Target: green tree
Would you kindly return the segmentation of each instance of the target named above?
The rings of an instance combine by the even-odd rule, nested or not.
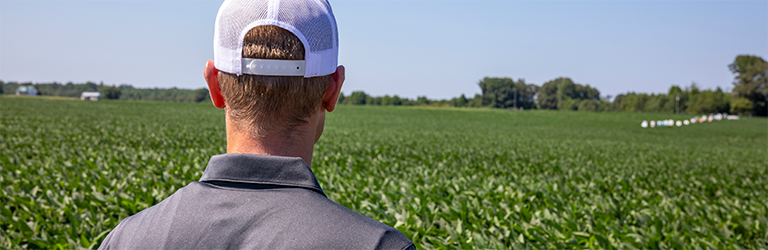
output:
[[[469,101],[465,96],[463,93],[460,97],[454,98],[451,101],[451,106],[458,107],[465,107],[468,105]]]
[[[392,105],[403,105],[403,101],[398,95],[394,95],[392,98]]]
[[[368,95],[366,95],[366,99],[365,104],[368,105],[382,105],[382,98],[380,97],[375,97]]]
[[[210,99],[209,95],[209,91],[205,88],[199,88],[201,89],[197,89],[196,92],[194,100],[196,102],[202,102]]]
[[[675,113],[676,105],[679,105],[679,111],[691,114],[723,113],[731,111],[731,95],[723,91],[721,88],[700,90],[694,81],[690,86],[683,89],[678,86],[674,85],[670,88],[667,94],[650,94],[629,92],[625,94],[618,95],[610,105],[610,110],[614,111],[637,112],[660,112]],[[675,100],[679,97],[679,101]]]
[[[433,101],[429,100],[426,96],[417,96],[417,98],[415,102],[414,101],[414,105],[427,105],[431,103]]]
[[[743,97],[735,97],[731,103],[730,107],[730,112],[742,115],[750,113],[753,111],[754,107],[753,103],[748,99]]]
[[[576,94],[576,84],[569,78],[561,78],[562,80],[558,82],[556,95],[557,97],[557,109],[564,110],[574,110],[578,107],[574,104],[576,104],[573,100]]]
[[[664,105],[660,106],[659,112],[666,111],[675,112],[675,111],[679,112],[687,109],[687,103],[691,96],[687,94],[687,91],[685,91],[677,85],[672,85],[668,91],[667,96],[669,98],[669,102],[666,102],[666,98],[664,98]],[[690,89],[697,89],[695,82],[692,82]],[[660,96],[659,99],[663,99]]]
[[[118,100],[120,97],[121,93],[120,89],[114,86],[105,87],[101,86],[103,87],[102,92],[102,96],[103,94],[104,98],[112,100]]]
[[[526,84],[524,79],[519,79],[515,82],[510,78],[494,78],[486,77],[477,84],[481,87],[482,97],[481,102],[482,106],[486,106],[500,108],[523,107],[529,109],[534,107],[535,103],[534,97],[538,91],[538,87],[532,84]]]
[[[481,94],[477,94],[471,99],[469,99],[469,104],[468,102],[469,107],[482,107],[482,96]]]
[[[583,85],[575,83],[569,78],[565,78],[561,77],[544,83],[538,90],[538,94],[537,99],[541,109],[577,110],[581,105],[582,101],[588,100],[596,103],[600,101],[600,91],[588,85]],[[585,104],[587,107],[592,108],[591,104]]]
[[[481,89],[482,93],[482,105],[491,107],[500,108],[506,108],[508,100],[513,99],[514,81],[510,78],[496,78],[484,77],[478,84]],[[512,104],[511,102],[508,104]]]
[[[361,91],[355,91],[351,93],[349,97],[345,98],[346,103],[344,104],[359,105],[365,105],[366,103],[367,96],[368,96],[365,92]]]
[[[536,108],[536,96],[539,91],[539,86],[532,84],[527,84],[524,79],[518,79],[515,83],[515,88],[517,96],[516,105],[519,109],[521,107],[527,109],[532,109]]]
[[[733,92],[739,97],[748,99],[753,105],[752,113],[760,116],[764,116],[768,115],[768,62],[758,56],[752,55],[740,55],[735,58],[733,63],[728,66],[732,73],[736,74],[733,84],[734,85]],[[744,101],[739,101],[740,106]],[[745,106],[741,105],[740,108]]]
[[[393,105],[393,100],[391,96],[387,95],[385,95],[385,96],[381,98],[381,105]]]
[[[598,101],[590,100],[584,100],[580,102],[578,107],[578,111],[589,111],[593,112],[598,111],[599,106]]]
[[[564,78],[557,78],[559,79],[552,80],[545,83],[539,88],[537,99],[540,109],[557,109],[557,105],[558,101],[557,97],[558,91],[558,84]]]

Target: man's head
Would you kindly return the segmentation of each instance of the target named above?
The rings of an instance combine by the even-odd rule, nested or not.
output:
[[[206,64],[205,74],[214,104],[220,108],[226,107],[227,118],[238,130],[242,130],[254,137],[261,137],[277,135],[290,137],[297,127],[307,124],[312,116],[333,110],[344,78],[343,66],[337,67],[338,42],[335,19],[327,2],[323,1],[271,0],[228,0],[223,3],[218,13],[214,38],[214,49],[215,65]]]

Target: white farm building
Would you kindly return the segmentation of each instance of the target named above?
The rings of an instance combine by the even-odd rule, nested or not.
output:
[[[97,101],[101,99],[101,93],[99,92],[83,92],[81,95],[80,99],[82,100],[86,100]]]

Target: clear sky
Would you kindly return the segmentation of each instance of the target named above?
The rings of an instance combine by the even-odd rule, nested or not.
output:
[[[352,1],[332,0],[331,4],[338,23],[340,42],[339,62],[347,67],[347,80],[343,88],[344,93],[361,90],[373,95],[427,96],[432,99],[450,98],[463,94],[470,96],[480,92],[477,82],[485,76],[520,78],[538,85],[558,77],[570,77],[576,82],[597,87],[605,96],[629,91],[665,93],[672,84],[688,86],[694,81],[701,87],[731,89],[733,76],[726,67],[738,54],[753,54],[768,59],[768,1]],[[202,76],[203,62],[213,58],[212,42],[214,19],[221,1],[15,1],[1,0],[0,5],[0,81],[61,82],[103,82],[110,85],[127,83],[137,87],[157,87],[200,88],[205,86]]]

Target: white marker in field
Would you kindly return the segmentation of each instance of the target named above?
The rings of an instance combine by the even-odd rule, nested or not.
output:
[[[681,127],[682,126],[682,122],[678,120],[678,121],[675,122],[675,124],[677,127]]]
[[[643,120],[641,124],[642,129],[643,128],[647,128],[648,126],[648,122],[645,120]]]
[[[688,125],[690,124],[689,120],[683,120],[683,124],[687,126]]]
[[[653,128],[654,128],[656,124],[655,121],[650,121],[650,127]]]

